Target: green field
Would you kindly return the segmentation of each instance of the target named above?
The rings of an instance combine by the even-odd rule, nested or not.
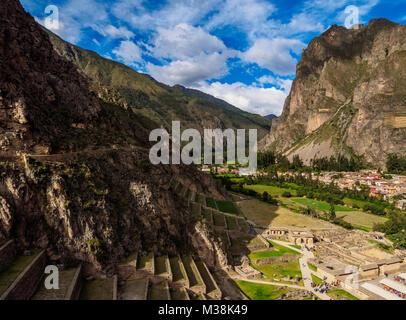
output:
[[[236,221],[236,219],[232,217],[226,216],[226,219],[228,230],[237,230],[238,228]]]
[[[283,256],[287,254],[293,254],[298,255],[299,253],[286,247],[277,244],[271,241],[269,241],[272,246],[272,250],[254,252],[250,253],[249,256],[250,260],[253,262],[258,259],[262,259],[266,258],[271,257]]]
[[[206,206],[212,208],[217,209],[216,204],[213,198],[209,197],[207,197],[206,200]]]
[[[218,200],[216,201],[219,211],[221,211],[227,213],[238,215],[239,215],[239,211],[231,201],[224,201]]]
[[[359,300],[358,298],[352,295],[346,291],[345,290],[337,289],[339,290],[334,290],[330,291],[327,293],[329,296],[335,300],[341,300],[343,296],[344,297],[348,298],[350,300]]]
[[[295,213],[288,209],[280,206],[274,206],[256,199],[249,200],[246,200],[239,203],[240,208],[249,221],[253,221],[257,226],[266,227],[270,226],[275,227],[291,227],[323,228],[327,225],[324,221],[304,215]]]
[[[203,195],[199,194],[196,196],[196,202],[197,202],[203,205],[205,204],[205,197]]]
[[[314,209],[318,211],[324,211],[329,212],[330,210],[330,205],[329,203],[313,199],[303,198],[292,198],[291,200],[297,203],[305,206],[309,206]],[[336,212],[343,211],[354,211],[354,209],[348,207],[336,205],[334,207]]]
[[[317,284],[315,285],[324,284],[324,281],[318,277],[313,274],[311,274],[313,283]]]
[[[317,267],[310,263],[308,263],[309,269],[311,269],[313,271],[317,272]]]
[[[213,213],[214,223],[215,226],[224,227],[225,227],[225,224],[224,215],[215,213]]]
[[[282,280],[284,277],[289,276],[293,279],[297,276],[302,277],[300,267],[299,260],[295,260],[288,263],[276,263],[265,265],[261,265],[261,266],[253,264],[253,262],[251,259],[251,263],[254,268],[259,271],[262,272],[267,279],[263,279],[266,281],[274,281],[275,278],[281,281],[281,283],[293,283],[291,282]],[[300,278],[299,285],[303,285],[303,280]]]
[[[366,213],[359,211],[355,211],[349,212],[336,212],[336,214],[337,218],[341,218],[345,221],[353,225],[354,226],[358,226],[365,227],[369,229],[371,229],[375,223],[377,224],[386,222],[388,220],[387,218],[371,214]]]
[[[266,191],[269,195],[273,196],[277,196],[280,197],[285,192],[289,192],[293,195],[296,195],[296,191],[294,189],[290,188],[281,188],[273,186],[261,185],[244,185],[244,188],[247,189],[253,190],[260,194],[261,194]]]
[[[246,281],[236,281],[235,283],[239,288],[249,299],[254,300],[274,300],[280,298],[281,295],[286,293],[290,291],[294,291],[294,289],[284,288],[280,289],[280,287],[271,285],[259,284]]]

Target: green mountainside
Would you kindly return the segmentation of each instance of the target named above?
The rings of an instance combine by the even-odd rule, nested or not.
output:
[[[258,138],[262,138],[269,131],[271,122],[260,116],[245,112],[221,100],[196,90],[187,89],[180,86],[171,87],[158,82],[148,75],[139,73],[123,64],[103,58],[96,53],[79,47],[66,42],[51,32],[47,30],[54,48],[58,54],[75,64],[81,72],[85,73],[89,78],[99,84],[116,90],[130,108],[136,113],[147,117],[166,129],[170,129],[172,119],[181,121],[182,129],[194,128],[200,131],[205,128],[227,128],[258,129]]]

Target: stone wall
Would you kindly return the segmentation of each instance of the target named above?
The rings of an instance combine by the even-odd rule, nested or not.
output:
[[[299,259],[299,255],[293,254],[289,254],[287,255],[276,257],[270,257],[262,259],[257,259],[255,262],[256,265],[262,265],[278,263],[288,263]]]
[[[79,298],[82,287],[82,265],[80,265],[77,269],[70,285],[68,289],[67,293],[65,297],[65,300],[78,300]]]
[[[0,247],[0,272],[6,269],[11,264],[15,257],[16,252],[15,249],[15,245],[13,240],[10,240]]]

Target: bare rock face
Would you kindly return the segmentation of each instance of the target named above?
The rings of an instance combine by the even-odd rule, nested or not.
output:
[[[260,148],[283,152],[291,158],[296,154],[300,155],[306,163],[315,158],[340,154],[348,156],[364,156],[367,161],[384,167],[387,153],[406,153],[406,26],[383,19],[377,19],[370,22],[368,26],[352,29],[337,26],[333,26],[319,37],[312,40],[302,56],[297,68],[296,77],[280,118],[273,120],[272,130],[260,143]]]

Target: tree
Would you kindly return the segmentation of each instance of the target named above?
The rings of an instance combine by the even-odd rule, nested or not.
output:
[[[332,221],[336,219],[336,217],[335,206],[333,202],[330,202],[330,208],[329,219]]]

